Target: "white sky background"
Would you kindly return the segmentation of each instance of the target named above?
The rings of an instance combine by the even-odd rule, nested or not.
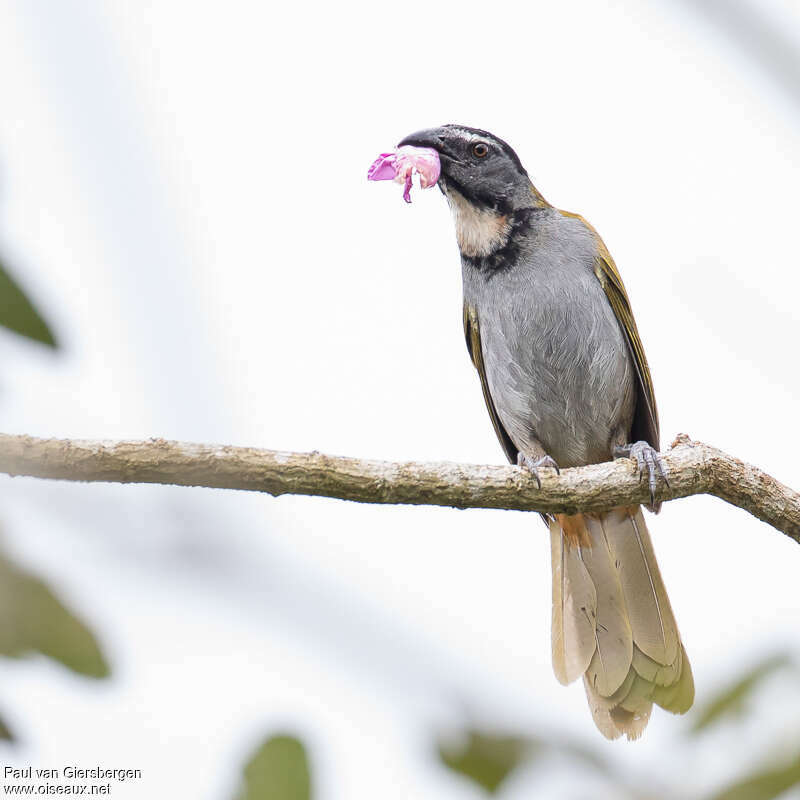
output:
[[[3,431],[104,438],[157,436],[375,457],[503,463],[461,332],[460,268],[449,213],[439,191],[416,192],[408,208],[398,187],[364,180],[371,159],[413,130],[452,121],[485,127],[510,141],[548,201],[585,215],[603,235],[626,281],[654,375],[665,445],[680,431],[716,444],[798,487],[797,187],[800,182],[799,113],[788,94],[706,18],[682,4],[578,1],[499,7],[478,3],[372,5],[4,0],[0,5],[0,250],[54,324],[66,349],[55,357],[9,334],[0,336]],[[112,681],[95,685],[44,661],[0,662],[0,711],[26,740],[4,763],[140,767],[146,779],[114,796],[227,798],[242,760],[262,735],[286,726],[308,739],[321,800],[424,797],[475,798],[478,790],[445,774],[430,758],[432,731],[468,721],[578,738],[638,773],[701,788],[732,769],[717,743],[690,752],[674,745],[688,721],[657,712],[642,742],[607,744],[593,728],[580,684],[563,690],[551,674],[549,652],[549,547],[545,531],[529,514],[359,506],[332,501],[153,487],[81,486],[5,478],[1,515],[8,551],[52,582],[98,631],[116,672]],[[651,529],[701,697],[764,650],[798,646],[798,549],[786,538],[716,499],[695,498],[668,504]],[[797,694],[736,735],[745,762],[769,748],[763,729],[797,730]],[[543,786],[578,791],[583,778],[555,767],[545,776],[526,770],[510,782],[503,797],[528,797]],[[792,5],[774,0],[767,9],[786,35],[798,34]]]

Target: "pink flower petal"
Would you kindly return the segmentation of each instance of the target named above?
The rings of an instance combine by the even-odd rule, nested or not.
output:
[[[405,183],[403,197],[406,203],[411,203],[410,193],[412,186],[412,175],[410,171],[409,171],[405,179]]]
[[[397,149],[398,169],[408,165],[420,175],[421,187],[427,188],[438,182],[441,166],[438,152],[431,148],[405,146]]]
[[[382,153],[371,166],[368,171],[368,180],[392,180],[404,184],[404,190],[403,197],[406,202],[411,202],[410,193],[413,183],[413,175],[418,174],[421,188],[425,189],[436,184],[440,176],[441,166],[438,154],[434,149],[409,146],[403,146],[390,153]]]
[[[396,156],[394,152],[391,153],[382,153],[373,163],[368,170],[367,179],[372,181],[389,180],[393,180],[396,175]]]

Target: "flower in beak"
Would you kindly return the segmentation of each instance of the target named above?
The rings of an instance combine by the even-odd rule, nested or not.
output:
[[[434,185],[438,180],[441,168],[438,152],[431,148],[410,146],[410,145],[400,147],[389,153],[382,153],[369,168],[367,178],[372,181],[389,180],[404,184],[403,198],[407,203],[411,202],[410,193],[412,185],[412,178],[415,173],[419,175],[420,187],[424,189]]]

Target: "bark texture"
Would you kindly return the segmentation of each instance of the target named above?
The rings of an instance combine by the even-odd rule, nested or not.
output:
[[[558,477],[553,470],[543,469],[541,490],[527,472],[516,467],[443,463],[396,463],[310,453],[287,452],[241,447],[184,443],[159,439],[114,442],[33,438],[29,436],[0,434],[0,471],[8,475],[91,482],[151,483],[258,491],[277,496],[284,494],[314,495],[368,503],[452,506],[459,508],[487,508],[556,513],[573,513],[648,502],[647,482],[640,479],[633,461],[629,459],[565,470]],[[680,435],[663,457],[669,471],[669,488],[660,480],[656,499],[666,501],[698,494],[711,494],[743,509],[800,543],[800,495],[760,470],[710,446]]]

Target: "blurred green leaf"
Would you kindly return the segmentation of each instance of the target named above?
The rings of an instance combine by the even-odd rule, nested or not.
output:
[[[54,348],[58,346],[50,328],[34,307],[17,283],[13,280],[2,261],[0,261],[0,324],[13,331],[24,336]]]
[[[266,740],[248,761],[244,769],[244,782],[234,800],[311,800],[311,784],[309,767],[304,745],[297,739],[287,735],[276,735]]]
[[[66,608],[44,582],[20,569],[5,557],[0,554],[0,654],[12,657],[21,657],[33,652],[38,652],[60,662],[71,670],[90,677],[103,678],[110,674],[110,669],[94,636],[87,626]]]
[[[0,717],[0,740],[4,740],[8,742],[13,742],[15,738],[9,727],[6,724],[4,720]]]
[[[800,785],[800,755],[786,765],[757,772],[735,783],[720,793],[713,796],[713,800],[770,800],[777,797],[790,788]]]
[[[535,758],[542,749],[542,743],[536,740],[514,736],[486,734],[473,729],[467,731],[463,742],[458,745],[450,745],[440,742],[438,746],[438,754],[441,761],[452,770],[469,778],[480,785],[490,794],[494,794],[510,773],[524,761]]]
[[[552,752],[560,754],[576,761],[580,761],[607,776],[617,777],[617,772],[608,761],[605,760],[599,753],[577,743],[553,740],[547,742],[547,746]]]
[[[744,711],[745,702],[762,681],[776,671],[792,664],[792,658],[787,654],[777,654],[766,659],[744,673],[738,680],[724,688],[705,705],[698,713],[690,732],[696,733],[705,729],[729,716],[739,715]]]

